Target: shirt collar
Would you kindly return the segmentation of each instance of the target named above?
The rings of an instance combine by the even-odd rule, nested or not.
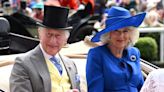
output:
[[[47,54],[43,48],[41,44],[38,45],[40,46],[42,53],[43,51],[43,54],[46,59],[49,59],[54,56],[48,54]],[[54,55],[55,58],[59,59],[59,57],[58,53],[55,55]]]

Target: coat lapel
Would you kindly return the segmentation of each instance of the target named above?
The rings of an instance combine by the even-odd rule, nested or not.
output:
[[[75,71],[72,67],[71,65],[73,64],[69,64],[72,62],[66,61],[64,60],[64,56],[63,58],[59,53],[59,58],[60,56],[61,60],[63,63],[66,69],[66,71],[69,77],[71,84],[71,88],[76,88],[76,85],[74,77],[76,75],[74,73]]]
[[[32,58],[31,57],[32,61],[35,61],[33,63],[35,66],[41,77],[43,81],[43,84],[45,88],[45,92],[51,92],[51,81],[50,76],[46,62],[42,52],[39,46],[38,46],[34,49],[33,53]]]

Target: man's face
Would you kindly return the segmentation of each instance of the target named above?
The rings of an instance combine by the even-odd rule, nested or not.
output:
[[[50,55],[54,55],[59,52],[61,48],[65,45],[67,41],[66,32],[62,30],[53,29],[41,28],[43,29],[38,31],[39,33],[40,42],[45,52]]]

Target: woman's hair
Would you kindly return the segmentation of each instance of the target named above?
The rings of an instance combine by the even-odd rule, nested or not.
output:
[[[70,34],[69,30],[63,30],[65,33],[66,38],[68,39],[70,35]],[[39,27],[38,31],[39,30],[41,31],[44,30],[44,27]]]
[[[127,27],[130,29],[129,33],[130,31],[129,36],[130,34],[129,44],[128,42],[127,46],[132,45],[133,46],[137,41],[139,37],[139,31],[134,27]],[[110,34],[109,36],[110,32],[109,32],[107,33],[106,33],[102,35],[101,34],[100,41],[105,44],[108,43],[110,44]]]

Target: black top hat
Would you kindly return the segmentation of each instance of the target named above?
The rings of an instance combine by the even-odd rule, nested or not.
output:
[[[68,30],[72,29],[72,27],[68,27],[67,22],[68,17],[69,9],[64,7],[50,6],[44,5],[44,15],[43,22],[38,24],[41,25],[39,26],[50,28],[57,29]]]

